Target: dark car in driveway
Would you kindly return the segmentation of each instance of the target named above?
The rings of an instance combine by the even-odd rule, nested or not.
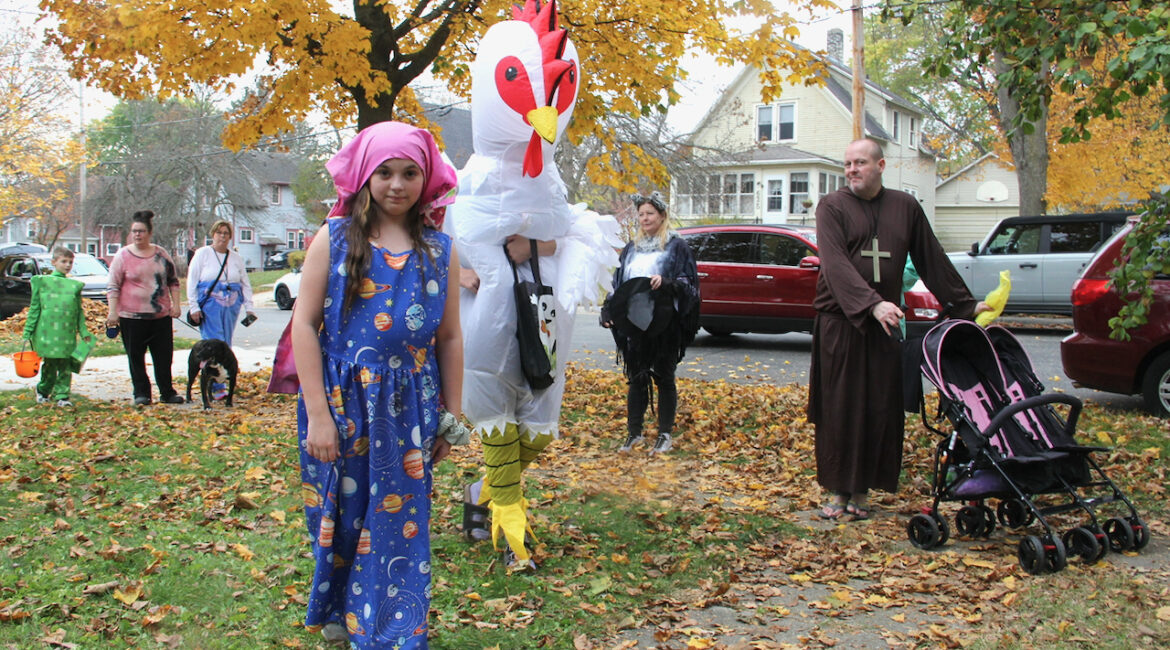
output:
[[[1146,324],[1129,332],[1130,340],[1122,341],[1110,338],[1109,320],[1117,315],[1123,303],[1115,288],[1111,286],[1108,273],[1115,266],[1126,236],[1135,224],[1131,219],[1094,257],[1071,290],[1074,332],[1061,342],[1061,357],[1065,374],[1076,385],[1112,393],[1142,395],[1146,405],[1151,411],[1163,417],[1170,417],[1170,274],[1158,274],[1153,277],[1154,295]]]
[[[815,311],[812,306],[820,264],[817,252],[815,229],[810,226],[782,225],[712,225],[681,228],[678,233],[687,241],[697,262],[701,296],[700,325],[712,335],[726,335],[737,332],[780,333],[794,331],[811,332]]]
[[[7,318],[27,308],[31,299],[31,276],[48,274],[53,271],[51,253],[33,252],[5,255],[0,258],[0,319]],[[105,302],[107,293],[108,269],[97,257],[83,253],[75,253],[74,266],[69,276],[84,282],[82,297]]]
[[[277,270],[289,268],[288,253],[290,251],[280,251],[271,254],[267,257],[265,259],[263,263],[263,270]]]

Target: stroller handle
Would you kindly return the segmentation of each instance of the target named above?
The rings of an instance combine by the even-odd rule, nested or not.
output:
[[[1001,428],[1006,422],[1020,412],[1032,410],[1045,405],[1056,403],[1064,403],[1071,407],[1068,418],[1065,423],[1065,429],[1070,438],[1075,437],[1076,423],[1083,405],[1078,398],[1064,394],[1055,393],[1032,397],[1010,404],[994,416],[982,433],[983,437],[988,438]]]

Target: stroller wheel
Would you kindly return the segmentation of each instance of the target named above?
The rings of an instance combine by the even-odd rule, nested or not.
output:
[[[1017,555],[1020,566],[1028,573],[1034,575],[1039,575],[1045,572],[1047,565],[1045,554],[1044,547],[1039,538],[1033,535],[1029,535],[1022,538],[1018,544]]]
[[[977,537],[982,536],[985,526],[983,513],[975,506],[965,505],[955,514],[956,529],[959,535],[967,537]]]
[[[949,526],[945,518],[940,515],[936,510],[931,514],[940,532],[940,536],[936,546],[943,546],[949,539],[951,534]]]
[[[1143,520],[1139,517],[1135,515],[1127,519],[1134,534],[1134,550],[1139,551],[1143,549],[1148,543],[1150,539],[1149,531]]]
[[[1035,518],[1034,514],[1024,501],[1017,499],[1009,499],[999,502],[997,509],[997,515],[1001,525],[1012,528],[1020,528],[1031,524]]]
[[[1098,540],[1096,534],[1088,528],[1083,526],[1069,530],[1063,535],[1062,540],[1068,554],[1080,558],[1083,563],[1090,564],[1094,563],[1103,557],[1103,546]]]
[[[981,534],[985,538],[989,537],[996,529],[996,518],[995,514],[990,507],[984,504],[981,504],[977,507],[983,517],[984,523],[984,529]]]
[[[934,517],[924,514],[915,514],[907,524],[907,532],[910,543],[920,549],[929,550],[941,545],[941,533],[937,521]]]
[[[1064,569],[1067,565],[1067,555],[1065,546],[1059,537],[1054,535],[1045,535],[1043,539],[1043,544],[1045,552],[1046,568],[1048,572],[1056,573]]]
[[[1129,522],[1124,519],[1114,517],[1105,522],[1104,531],[1109,541],[1110,550],[1117,552],[1132,550],[1135,548],[1135,532]]]

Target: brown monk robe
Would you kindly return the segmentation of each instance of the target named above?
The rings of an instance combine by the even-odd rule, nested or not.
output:
[[[903,271],[908,254],[924,282],[942,304],[953,303],[952,317],[972,318],[976,302],[939,244],[918,201],[908,193],[882,188],[868,201],[846,187],[823,198],[816,209],[817,236],[821,267],[814,304],[816,311],[810,375],[808,417],[816,426],[816,457],[819,483],[830,492],[862,495],[871,488],[895,492],[900,472],[903,438],[901,343],[886,332],[870,312],[881,300],[900,304]]]

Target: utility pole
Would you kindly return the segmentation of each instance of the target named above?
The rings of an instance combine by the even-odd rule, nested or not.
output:
[[[853,28],[852,41],[852,104],[853,126],[853,140],[864,138],[864,98],[865,82],[864,59],[864,29],[862,5],[861,0],[852,0],[852,24]]]
[[[84,112],[84,81],[79,81],[79,98],[80,144],[82,149],[79,176],[78,228],[80,232],[80,253],[88,253],[87,244],[87,233],[85,217],[85,210],[87,187],[87,164],[86,141],[86,132]]]

